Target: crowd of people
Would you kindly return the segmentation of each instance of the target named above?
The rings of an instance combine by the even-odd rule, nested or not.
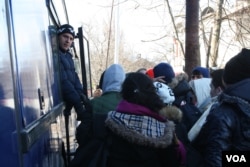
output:
[[[177,74],[169,63],[162,62],[149,69],[141,68],[134,72],[126,73],[121,65],[113,64],[102,73],[98,89],[93,98],[86,102],[86,98],[82,93],[82,86],[74,70],[73,62],[68,50],[74,39],[73,27],[69,25],[62,25],[58,31],[60,50],[60,58],[62,74],[62,94],[66,103],[66,109],[70,110],[73,106],[78,115],[77,119],[82,122],[77,129],[77,141],[79,145],[71,162],[71,167],[85,166],[132,167],[167,167],[222,167],[222,151],[250,151],[250,78],[250,50],[244,49],[228,61],[224,69],[217,69],[212,71],[204,67],[195,67],[189,77],[185,72]],[[82,101],[86,103],[84,109]]]

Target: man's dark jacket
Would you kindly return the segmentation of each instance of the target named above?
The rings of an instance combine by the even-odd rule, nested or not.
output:
[[[222,166],[222,151],[232,150],[237,151],[250,151],[250,131],[249,133],[250,125],[250,79],[246,79],[244,80],[232,85],[225,90],[218,98],[220,105],[212,111],[210,113],[207,118],[207,120],[202,129],[200,133],[196,139],[193,143],[197,150],[199,150],[204,160],[204,166],[214,167],[218,167]]]

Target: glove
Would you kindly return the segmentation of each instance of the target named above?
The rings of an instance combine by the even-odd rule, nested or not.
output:
[[[81,102],[85,105],[89,100],[86,95],[85,95],[81,93],[80,96]]]
[[[84,107],[81,103],[76,106],[75,105],[75,109],[77,116],[77,120],[80,121],[91,119],[92,115],[92,107],[90,103],[88,101],[85,105]]]
[[[67,102],[64,110],[65,111],[63,111],[65,116],[67,116],[71,115],[71,110],[73,107],[74,106],[68,103]]]
[[[90,100],[87,98],[88,97],[83,94],[80,94],[81,101],[84,106],[86,111],[91,112],[92,112],[92,107],[90,103]]]
[[[83,119],[84,112],[86,112],[86,111],[84,107],[80,101],[79,103],[76,103],[78,104],[74,106],[77,116],[77,120],[80,121]]]

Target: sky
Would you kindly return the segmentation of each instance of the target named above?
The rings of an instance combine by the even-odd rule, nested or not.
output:
[[[135,55],[141,55],[142,57],[150,59],[153,52],[157,46],[153,45],[151,41],[160,38],[166,34],[167,25],[171,25],[169,17],[168,10],[164,4],[166,2],[163,0],[139,0],[135,1],[129,0],[114,0],[114,4],[120,2],[119,9],[116,4],[113,12],[114,16],[118,16],[118,21],[116,22],[117,28],[117,32],[125,34],[124,35],[125,40],[133,50]],[[111,12],[112,0],[67,0],[68,9],[70,17],[70,23],[75,27],[80,26],[86,24],[90,24],[101,29],[104,20],[108,23],[110,18]],[[168,34],[170,38],[173,34]],[[174,1],[178,4],[178,0]]]
[[[174,31],[172,27],[172,24],[165,0],[114,0],[115,7],[113,12],[114,16],[119,16],[118,25],[118,29],[116,29],[119,33],[123,33],[125,40],[129,48],[133,50],[133,56],[141,55],[141,57],[151,60],[154,56],[158,56],[157,54],[173,49],[173,41]],[[103,23],[104,21],[108,23],[110,18],[111,12],[112,0],[66,0],[68,7],[69,14],[70,18],[70,23],[76,28],[80,26],[90,24],[97,29],[97,33],[102,30]],[[185,8],[185,0],[169,0],[170,4],[175,15],[179,15],[181,17],[175,17],[175,22],[185,22],[183,15]],[[214,5],[210,2],[217,2],[214,0],[201,0],[200,3],[200,8],[206,8],[208,3],[210,6]],[[171,55],[171,50],[168,56],[173,60],[175,55]],[[156,42],[151,42],[161,38],[163,39]],[[119,2],[119,12],[117,12],[118,7],[117,3]],[[234,0],[227,0],[227,2],[232,1],[236,1]],[[166,37],[162,38],[164,35],[168,35]]]

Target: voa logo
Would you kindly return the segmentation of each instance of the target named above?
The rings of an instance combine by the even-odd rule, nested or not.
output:
[[[247,162],[246,159],[244,155],[226,155],[227,162]]]

